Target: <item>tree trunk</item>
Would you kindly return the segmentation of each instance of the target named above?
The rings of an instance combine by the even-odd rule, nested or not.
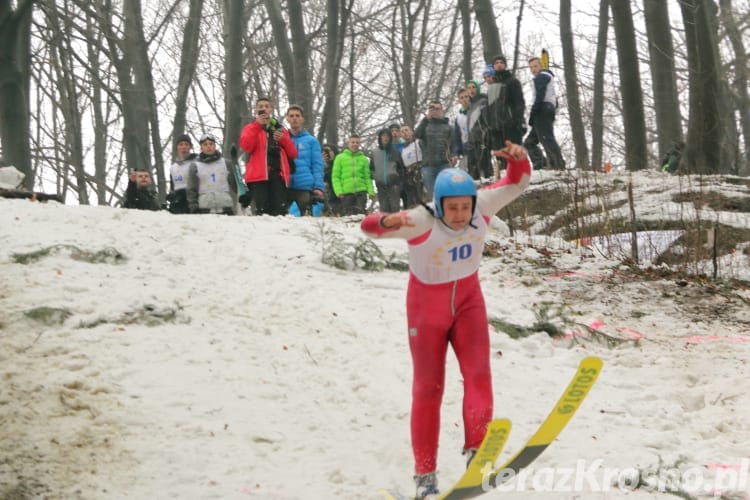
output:
[[[744,140],[745,154],[737,170],[740,175],[750,175],[750,97],[748,93],[748,56],[743,43],[742,34],[734,17],[731,0],[719,0],[721,11],[721,21],[726,31],[727,36],[733,48],[735,57],[733,66],[734,70],[734,99],[736,106],[736,111],[732,111],[733,116],[737,111],[739,115],[739,122]]]
[[[87,13],[85,30],[87,38],[93,42],[87,44],[88,60],[91,66],[89,70],[91,84],[93,124],[96,130],[106,130],[103,108],[104,103],[101,80],[96,76],[102,73],[99,61],[97,47],[102,46],[102,32],[96,28],[96,21]],[[94,179],[93,188],[97,198],[97,203],[101,206],[108,205],[107,170],[106,166],[107,154],[106,144],[107,145],[106,134],[94,134]]]
[[[84,205],[90,204],[89,199],[87,177],[84,167],[82,117],[80,108],[79,89],[85,84],[76,81],[75,68],[72,58],[71,38],[63,34],[71,32],[69,12],[63,12],[63,17],[58,14],[56,3],[45,10],[52,30],[47,34],[51,57],[50,64],[55,76],[55,82],[59,98],[56,103],[62,116],[64,132],[61,143],[63,154],[63,169],[70,168],[75,176],[76,183],[75,187],[79,204]]]
[[[675,144],[683,140],[683,135],[681,125],[681,116],[677,92],[673,42],[671,34],[668,6],[663,0],[644,0],[644,13],[646,25],[650,58],[649,68],[651,72],[658,137],[658,157],[662,159]]]
[[[240,135],[244,122],[250,119],[245,93],[243,65],[243,43],[246,26],[244,11],[244,0],[224,0],[225,42],[225,71],[226,75],[225,106],[225,125],[223,146],[222,150],[227,153],[233,144],[238,145]],[[197,60],[197,42],[193,47],[195,60]],[[202,3],[202,0],[193,0],[193,2]],[[190,80],[194,76],[191,71]],[[198,30],[197,24],[194,29]]]
[[[586,134],[578,89],[578,79],[575,59],[576,55],[574,47],[571,19],[571,0],[560,0],[560,28],[563,57],[567,104],[576,157],[575,167],[582,170],[590,168],[588,148],[586,140]]]
[[[720,90],[718,66],[716,55],[716,44],[711,26],[710,13],[705,0],[682,0],[680,4],[686,35],[687,52],[689,64],[689,99],[690,107],[686,148],[681,167],[689,173],[716,173],[721,160],[722,129],[719,114],[719,94]]]
[[[591,120],[592,148],[592,169],[601,171],[604,165],[603,158],[603,136],[604,122],[603,118],[604,100],[604,72],[606,65],[607,44],[609,24],[609,0],[600,0],[598,25],[597,44],[595,59],[593,93],[593,106]]]
[[[287,24],[283,17],[279,0],[264,0],[264,4],[269,15],[275,43],[278,53],[279,62],[282,68],[290,102],[300,104],[307,111],[312,111],[312,91],[310,86],[309,67],[309,50],[302,17],[302,6],[297,0],[289,0],[288,9],[292,39],[291,43],[287,31]],[[312,125],[312,116],[308,125]]]
[[[290,104],[295,103],[301,105],[305,111],[305,127],[313,131],[317,120],[314,111],[313,94],[311,84],[312,79],[310,71],[310,46],[307,34],[305,30],[303,6],[300,0],[287,0],[287,9],[292,40],[292,44],[294,75],[294,80],[290,86],[288,81],[286,86],[293,89],[290,93]]]
[[[143,24],[141,0],[125,0],[123,4],[125,21],[125,46],[127,51],[131,52],[129,57],[133,63],[131,70],[135,77],[135,86],[138,90],[140,105],[145,112],[141,117],[141,121],[150,124],[143,129],[144,139],[146,146],[146,159],[142,166],[156,173],[156,180],[159,202],[165,203],[167,187],[163,156],[163,149],[160,136],[160,129],[157,103],[151,64],[149,59]],[[153,171],[151,160],[151,147],[153,147]],[[150,135],[150,148],[149,145],[149,131]]]
[[[473,44],[471,27],[472,27],[471,9],[470,0],[458,0],[458,4],[461,14],[461,22],[463,47],[462,68],[463,82],[467,82],[474,79],[472,63]]]
[[[30,34],[33,0],[17,0],[16,10],[12,8],[10,0],[0,0],[0,140],[6,161],[14,166],[25,175],[23,186],[31,191],[34,184],[34,175],[31,167],[29,105],[30,59]]]
[[[339,69],[343,58],[345,37],[349,22],[353,0],[326,0],[326,6],[327,10],[326,25],[327,36],[325,46],[325,76],[324,80],[325,100],[318,139],[322,142],[332,143],[336,146],[339,142],[338,131],[340,94],[339,85]]]
[[[495,56],[502,53],[502,47],[495,19],[496,18],[491,0],[474,0],[474,7],[475,15],[481,33],[481,37],[483,44],[484,63],[491,63]]]
[[[647,167],[647,147],[645,123],[638,58],[631,6],[629,0],[614,0],[610,2],[615,31],[620,79],[620,92],[622,97],[623,121],[625,136],[625,161],[627,170],[639,170]]]
[[[187,102],[190,88],[195,76],[195,71],[198,59],[198,45],[200,29],[201,14],[203,10],[203,0],[190,0],[188,17],[186,22],[182,39],[179,73],[175,95],[175,108],[172,133],[172,157],[176,157],[176,145],[174,140],[179,136],[187,132],[186,127]],[[227,22],[227,37],[229,44],[233,43],[232,37],[236,36],[233,32],[235,22],[240,22],[243,18],[240,4],[240,13],[236,19],[231,16]],[[235,104],[233,95],[230,91],[233,84],[233,74],[227,71],[227,95],[226,100],[228,108],[230,103]],[[229,10],[226,5],[236,3],[242,4],[242,0],[225,0],[225,13]],[[228,109],[226,120],[228,130],[231,123],[230,117],[234,119]],[[227,49],[227,65],[234,55]],[[233,69],[242,72],[242,60]],[[194,131],[194,134],[202,134],[202,131]]]

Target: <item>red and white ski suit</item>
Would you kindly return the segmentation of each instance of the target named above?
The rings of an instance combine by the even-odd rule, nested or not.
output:
[[[464,449],[478,448],[485,434],[487,426],[493,415],[493,400],[487,314],[478,276],[478,270],[490,218],[506,205],[519,196],[529,184],[531,169],[528,159],[519,160],[509,159],[506,174],[501,180],[486,188],[478,191],[476,209],[470,224],[458,231],[453,230],[422,206],[405,212],[412,225],[403,225],[397,229],[384,228],[381,223],[384,214],[377,212],[370,214],[362,221],[361,228],[370,237],[404,238],[408,241],[410,273],[406,300],[409,342],[413,365],[411,432],[416,474],[424,474],[436,470],[441,404],[444,386],[447,347],[450,343],[456,355],[464,382],[463,414],[465,437]]]

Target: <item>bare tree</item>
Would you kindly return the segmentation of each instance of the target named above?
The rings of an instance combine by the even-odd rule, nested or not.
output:
[[[496,18],[491,0],[474,0],[474,9],[476,18],[480,31],[483,44],[483,50],[484,62],[491,62],[494,56],[502,53],[502,47],[496,22]]]
[[[734,99],[739,118],[739,122],[744,140],[745,150],[743,165],[739,166],[738,173],[750,174],[750,97],[748,93],[748,57],[746,49],[743,43],[742,33],[734,14],[731,0],[720,0],[719,4],[721,9],[720,19],[726,31],[727,36],[733,49],[735,58],[732,65],[734,72]]]
[[[609,26],[609,0],[600,0],[599,6],[598,29],[595,60],[594,75],[593,101],[591,121],[592,147],[592,168],[599,171],[603,166],[603,138],[604,122],[603,118],[604,102],[604,71],[606,63],[607,45]]]
[[[243,65],[243,46],[244,34],[247,25],[244,13],[244,0],[224,0],[225,46],[225,66],[226,80],[225,103],[225,125],[223,151],[228,151],[232,144],[238,144],[239,138],[243,125],[243,121],[248,119],[248,106],[245,96],[245,91]]]
[[[10,0],[0,0],[0,141],[3,147],[3,154],[7,160],[25,174],[24,185],[27,189],[33,189],[34,177],[31,167],[29,116],[30,46],[30,34],[33,0],[19,0],[14,10]]]
[[[339,140],[338,133],[339,102],[341,93],[339,87],[339,72],[344,52],[344,41],[350,20],[353,0],[326,0],[326,31],[324,74],[324,98],[325,102],[321,119],[320,132],[318,138],[322,141],[337,144]]]
[[[708,0],[681,0],[680,5],[686,32],[687,50],[689,63],[689,98],[690,106],[686,152],[682,162],[689,173],[716,173],[721,161],[722,128],[720,116],[720,92],[717,47],[711,23],[711,15]]]
[[[635,39],[635,32],[630,2],[626,0],[611,0],[610,5],[614,24],[620,75],[620,92],[622,97],[623,117],[623,122],[625,133],[625,160],[628,170],[635,170],[647,168],[647,147],[643,101],[637,49]]]
[[[472,34],[472,22],[470,0],[458,0],[458,7],[461,14],[461,25],[462,31],[463,51],[461,73],[463,76],[463,81],[467,82],[473,78],[472,57],[473,53]]]
[[[64,36],[64,32],[71,32],[72,28],[68,12],[63,12],[63,16],[58,15],[59,5],[55,2],[50,2],[44,5],[44,11],[48,19],[49,30],[47,34],[50,51],[50,64],[53,69],[54,75],[53,80],[56,84],[57,98],[53,100],[63,119],[64,135],[59,143],[63,153],[63,169],[71,168],[76,180],[75,188],[79,203],[85,205],[89,204],[87,177],[84,166],[83,139],[80,86],[76,73],[76,68],[73,58],[74,49],[71,45],[72,38]],[[68,8],[66,4],[61,8]]]
[[[571,21],[571,0],[560,0],[560,30],[563,53],[563,60],[565,69],[564,73],[566,85],[566,97],[568,105],[568,111],[576,156],[576,168],[586,169],[590,167],[585,127],[583,121],[580,97],[578,90],[578,79],[575,58],[576,60]]]
[[[188,98],[191,84],[194,80],[197,65],[200,22],[204,4],[203,0],[190,0],[188,16],[186,20],[182,40],[182,48],[180,54],[180,61],[175,99],[175,107],[172,134],[172,139],[186,132]],[[234,25],[229,24],[227,30],[228,43],[233,43],[233,31]],[[227,102],[230,102],[232,80],[228,75],[227,82]],[[225,0],[225,4],[230,3],[240,3],[240,8],[243,0]],[[236,19],[232,18],[232,22],[241,22],[243,17],[240,12]],[[170,150],[174,157],[176,153],[176,146],[173,141],[173,146]],[[241,59],[236,69],[241,72],[242,67]],[[231,115],[227,112],[227,124]],[[227,59],[229,65],[230,56],[228,52]]]
[[[290,41],[287,31],[287,24],[283,17],[280,0],[264,0],[264,4],[269,15],[279,60],[284,74],[287,90],[290,102],[299,104],[306,110],[311,110],[313,102],[309,65],[310,51],[303,20],[303,13],[302,6],[299,0],[287,0],[287,11],[289,18],[289,30],[292,36]],[[310,116],[306,120],[308,126],[313,127],[314,117]]]
[[[682,141],[683,137],[679,104],[677,92],[673,42],[671,33],[668,6],[663,0],[644,0],[644,14],[647,34],[650,59],[649,68],[651,72],[658,137],[658,153],[660,158],[664,156],[676,142]]]

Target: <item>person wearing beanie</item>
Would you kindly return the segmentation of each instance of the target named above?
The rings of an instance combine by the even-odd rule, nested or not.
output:
[[[471,99],[473,100],[480,95],[481,83],[477,80],[470,80],[466,82],[466,88],[468,91]]]
[[[170,168],[170,192],[167,198],[169,205],[169,211],[174,214],[185,214],[189,213],[189,209],[187,199],[187,185],[188,171],[191,163],[198,156],[192,150],[192,142],[190,136],[186,134],[180,134],[175,141],[175,148],[176,152],[174,160]]]
[[[474,179],[480,179],[485,171],[491,170],[491,158],[490,151],[486,146],[486,137],[489,132],[483,112],[487,105],[487,95],[480,92],[481,85],[479,81],[475,80],[468,80],[466,87],[470,97],[470,104],[467,113],[467,126],[469,134],[469,146],[466,160],[467,170]]]
[[[494,74],[487,93],[488,97],[487,119],[490,131],[487,146],[490,151],[502,149],[504,143],[508,140],[515,144],[521,144],[525,131],[525,102],[521,83],[506,66],[507,61],[504,55],[497,55],[493,61]]]
[[[553,169],[563,170],[565,165],[560,148],[554,135],[554,122],[557,104],[557,100],[554,77],[551,71],[542,68],[541,61],[538,57],[533,57],[529,59],[529,68],[533,76],[534,92],[534,101],[531,108],[529,119],[531,130],[524,143],[535,169],[540,169],[546,166]],[[539,147],[540,142],[546,154],[546,159]]]
[[[375,183],[379,205],[381,209],[390,212],[399,211],[403,176],[403,164],[400,152],[394,147],[391,129],[383,128],[377,134],[377,148],[373,150],[371,155],[372,165],[372,176]]]
[[[199,141],[201,152],[191,164],[188,171],[187,196],[190,213],[210,213],[234,215],[236,210],[238,185],[232,163],[223,157],[221,151],[216,148],[216,138],[211,134],[204,134]]]
[[[495,72],[494,68],[492,64],[487,64],[482,74],[483,79],[485,84],[489,85],[493,82],[493,78],[495,74]]]

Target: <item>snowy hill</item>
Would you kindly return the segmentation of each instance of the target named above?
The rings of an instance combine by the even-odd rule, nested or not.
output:
[[[118,499],[122,498],[269,499],[377,498],[380,487],[413,492],[409,421],[411,367],[405,327],[406,272],[396,269],[365,271],[345,258],[341,269],[322,262],[322,257],[364,248],[358,222],[346,219],[192,216],[0,199],[0,498]],[[564,222],[574,208],[556,199],[587,191],[591,195],[579,205],[595,223],[627,218],[627,174],[600,176],[575,187],[571,175],[541,171],[524,197],[508,208],[514,237],[493,234],[480,273],[490,318],[496,415],[514,421],[503,460],[524,444],[552,408],[583,356],[596,355],[605,360],[601,377],[570,424],[525,475],[482,498],[664,498],[668,489],[697,498],[723,493],[735,498],[750,498],[750,366],[750,297],[747,246],[747,184],[722,178],[696,180],[645,172],[634,177],[634,197],[639,219],[656,221],[645,230],[675,230],[665,220],[716,222],[720,242],[732,239],[733,251],[719,252],[720,281],[697,277],[664,265],[630,267],[604,247],[576,247]],[[439,476],[445,488],[463,471],[460,374],[451,353],[443,405]],[[390,263],[405,261],[406,243],[384,240],[376,243]],[[707,242],[681,239],[667,253],[678,261]],[[713,266],[710,257],[692,267],[710,276]]]

